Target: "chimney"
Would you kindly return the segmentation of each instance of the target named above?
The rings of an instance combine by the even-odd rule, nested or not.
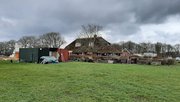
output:
[[[97,35],[95,33],[94,38],[97,38]]]

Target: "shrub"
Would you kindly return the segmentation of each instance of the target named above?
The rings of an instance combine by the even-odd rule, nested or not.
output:
[[[161,62],[162,65],[174,65],[175,64],[175,60],[173,59],[163,59]]]
[[[167,60],[163,59],[161,62],[162,65],[166,65],[167,64]]]
[[[167,61],[167,65],[174,65],[175,64],[175,60],[173,59],[168,59]]]

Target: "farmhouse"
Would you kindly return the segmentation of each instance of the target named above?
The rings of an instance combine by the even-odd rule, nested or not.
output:
[[[85,59],[100,60],[121,60],[121,58],[122,56],[122,60],[126,59],[126,63],[127,63],[127,59],[129,59],[129,52],[126,51],[128,50],[122,50],[118,49],[111,45],[111,43],[110,43],[103,38],[101,37],[97,37],[96,35],[92,38],[79,38],[75,40],[67,46],[66,45],[65,49],[69,50],[71,54],[70,53],[71,58],[75,59],[79,58],[80,59],[87,60]]]

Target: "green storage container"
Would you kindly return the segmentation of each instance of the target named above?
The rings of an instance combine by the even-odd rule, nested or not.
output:
[[[20,49],[19,53],[20,51],[19,55],[20,59],[18,60],[21,62],[25,62],[36,63],[40,63],[40,57],[45,56],[49,56],[49,48],[20,48]]]

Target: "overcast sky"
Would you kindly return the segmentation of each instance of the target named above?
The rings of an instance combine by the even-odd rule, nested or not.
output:
[[[92,24],[96,24],[104,26],[104,31],[102,32],[102,36],[109,41],[113,43],[122,41],[126,41],[131,40],[135,42],[146,42],[150,41],[155,42],[160,41],[165,43],[169,43],[173,44],[180,43],[180,0],[0,0],[0,41],[3,41],[13,39],[18,39],[22,36],[29,35],[38,35],[49,32],[60,32],[64,37],[68,44],[77,37],[76,36],[80,30],[81,25]]]

